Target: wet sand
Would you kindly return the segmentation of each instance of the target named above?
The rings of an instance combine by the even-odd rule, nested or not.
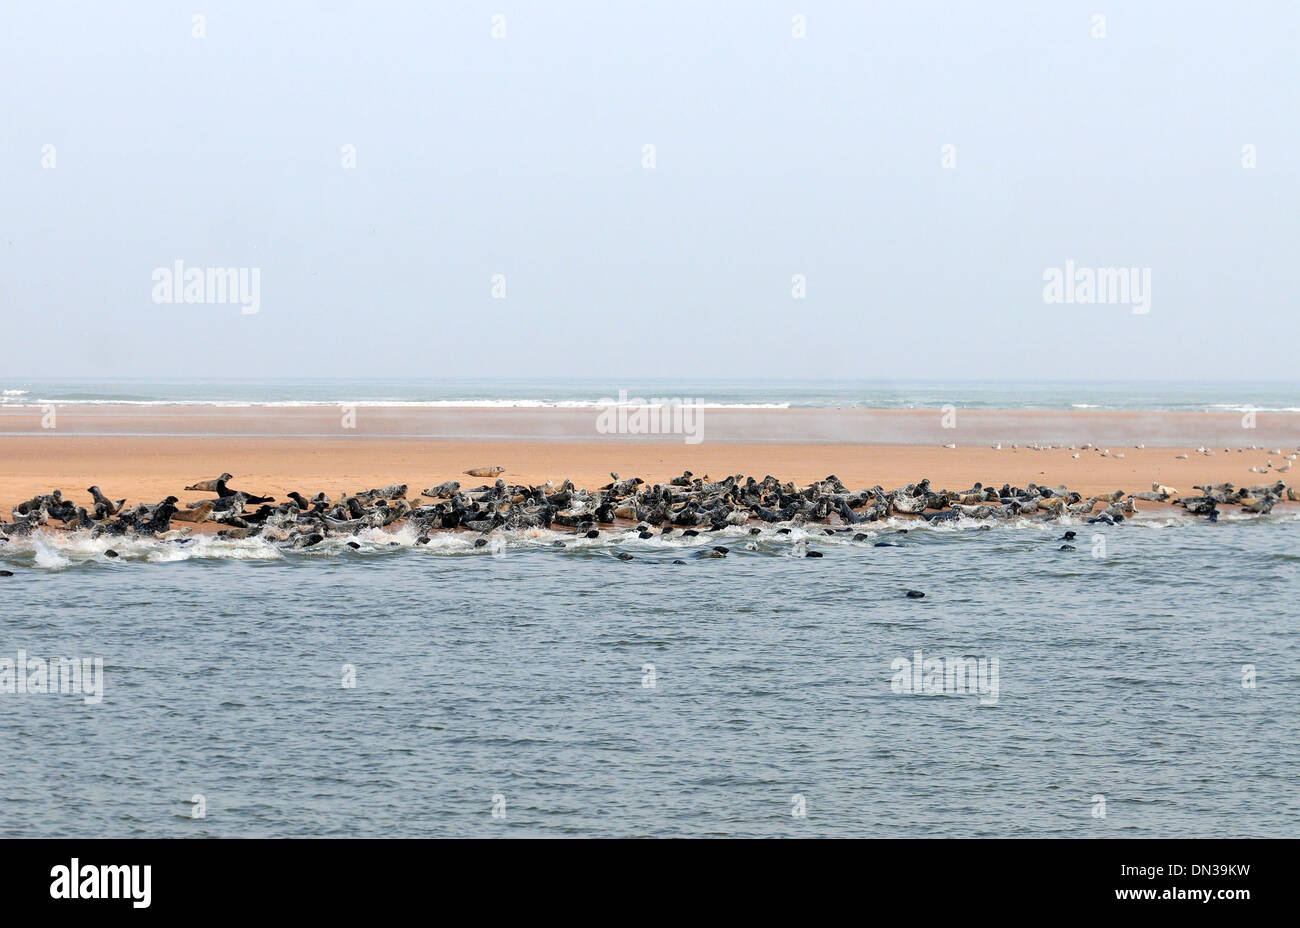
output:
[[[963,448],[1030,443],[1076,445],[1172,447],[1290,447],[1300,443],[1300,413],[1255,413],[1248,429],[1241,413],[952,409],[716,409],[704,407],[688,427],[698,426],[696,448],[718,443],[939,446],[953,442]],[[689,444],[683,434],[607,434],[600,432],[598,408],[509,408],[398,406],[226,406],[59,405],[51,411],[40,407],[0,406],[0,443],[10,436],[167,436],[183,438],[430,439],[472,442],[667,443]]]

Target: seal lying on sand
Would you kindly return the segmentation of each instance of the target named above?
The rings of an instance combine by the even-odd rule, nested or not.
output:
[[[188,491],[213,492],[218,490],[218,484],[231,480],[233,476],[229,473],[222,473],[219,477],[206,480],[200,480],[191,485],[185,487],[184,489]]]
[[[195,507],[173,512],[170,520],[195,523],[200,523],[206,520],[212,513],[215,505],[212,500],[205,500]]]
[[[495,464],[494,466],[473,468],[464,472],[465,475],[482,478],[495,478],[500,474],[505,472],[505,468]]]
[[[1126,495],[1121,490],[1085,499],[1066,487],[983,485],[956,491],[934,487],[928,478],[890,490],[879,486],[850,490],[834,474],[804,487],[769,475],[760,480],[739,474],[713,480],[686,472],[664,484],[617,476],[596,491],[576,487],[571,480],[538,486],[512,485],[497,477],[505,469],[496,465],[466,472],[493,481],[466,489],[453,479],[422,491],[426,500],[406,500],[406,483],[344,494],[334,502],[322,492],[311,498],[295,490],[284,503],[229,488],[226,474],[212,481],[217,497],[189,503],[178,512],[176,496],[127,508],[92,487],[93,514],[56,491],[28,499],[13,508],[13,522],[0,522],[0,536],[26,535],[44,528],[86,531],[93,535],[167,536],[172,523],[219,523],[224,538],[257,538],[291,548],[311,548],[326,539],[403,525],[425,544],[434,531],[468,531],[485,535],[494,531],[537,532],[562,527],[594,540],[621,523],[635,525],[637,539],[709,537],[707,533],[748,526],[748,535],[824,535],[839,531],[880,548],[900,547],[904,529],[878,540],[853,526],[909,515],[941,524],[977,520],[984,529],[997,520],[1026,519],[1044,523],[1072,517],[1094,524],[1120,524],[1136,510],[1134,500],[1163,496],[1168,487]],[[1235,505],[1261,516],[1295,493],[1280,481],[1272,485],[1236,488],[1229,484],[1197,487],[1204,495],[1177,500],[1190,513],[1216,519],[1219,506]],[[1060,541],[1069,543],[1077,536],[1068,531]],[[725,553],[714,545],[708,558]],[[1105,504],[1102,513],[1092,516],[1099,502]]]
[[[460,482],[451,480],[422,491],[420,495],[434,499],[448,499],[453,497],[460,490]]]
[[[97,485],[88,488],[88,492],[92,495],[95,504],[94,509],[94,519],[101,520],[120,512],[125,503],[125,499],[114,502],[108,499]]]

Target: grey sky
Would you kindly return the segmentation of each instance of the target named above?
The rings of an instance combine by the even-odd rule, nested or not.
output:
[[[646,376],[1164,379],[1293,379],[1300,269],[1300,118],[1300,3],[1141,3],[577,2],[6,3],[0,16],[0,316],[8,342],[0,371],[15,376]],[[151,272],[179,259],[187,264],[261,268],[261,312],[242,316],[236,306],[154,304]],[[1044,304],[1042,273],[1070,259],[1078,265],[1151,267],[1151,313],[1142,317],[1119,305]],[[807,300],[791,299],[791,274],[807,275]],[[491,299],[492,274],[506,274],[507,299]],[[807,39],[792,38],[792,15],[807,16]],[[341,167],[342,145],[356,145],[356,168]],[[506,16],[506,38],[490,37],[494,13]],[[1105,14],[1106,38],[1092,38],[1093,13]],[[642,168],[644,143],[656,145],[657,167]],[[206,38],[192,37],[194,12],[206,15]],[[943,145],[956,146],[956,168],[940,165]],[[1256,146],[1258,167],[1242,167],[1245,144]],[[41,167],[45,144],[56,146],[56,168]]]

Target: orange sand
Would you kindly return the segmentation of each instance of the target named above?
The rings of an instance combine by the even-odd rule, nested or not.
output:
[[[412,497],[424,488],[454,478],[471,487],[486,481],[462,475],[467,468],[500,464],[511,482],[533,484],[570,477],[579,486],[594,488],[609,482],[609,471],[659,482],[689,469],[699,476],[772,475],[804,484],[834,473],[852,488],[901,485],[928,476],[935,486],[963,490],[979,480],[987,484],[1064,484],[1082,493],[1146,490],[1154,480],[1189,493],[1194,483],[1231,481],[1239,486],[1290,480],[1291,474],[1251,474],[1249,468],[1279,457],[1259,450],[1200,456],[1191,448],[1123,448],[1123,460],[1082,450],[1077,461],[1068,450],[961,448],[909,445],[773,444],[590,441],[496,442],[367,438],[240,438],[88,437],[51,434],[0,437],[0,511],[6,515],[18,501],[59,487],[72,499],[89,503],[85,488],[95,482],[113,499],[155,501],[171,493],[187,502],[212,495],[181,491],[185,485],[229,471],[233,487],[282,498],[287,491],[339,493],[405,482]],[[1186,461],[1175,456],[1190,451]]]

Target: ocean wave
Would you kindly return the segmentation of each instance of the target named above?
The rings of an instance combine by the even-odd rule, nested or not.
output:
[[[824,525],[766,524],[756,536],[747,524],[686,536],[679,532],[642,539],[633,525],[602,528],[597,538],[551,529],[493,532],[487,535],[458,531],[441,531],[422,536],[408,523],[391,530],[369,528],[350,535],[331,536],[308,549],[262,538],[230,539],[184,529],[167,538],[101,535],[93,538],[90,533],[39,530],[28,536],[12,536],[0,549],[0,562],[47,571],[138,563],[154,564],[200,560],[272,561],[298,558],[305,561],[401,554],[440,557],[501,557],[511,552],[535,550],[611,556],[622,553],[651,558],[688,557],[722,544],[735,552],[801,558],[810,550],[874,549],[881,540],[902,548],[956,540],[977,533],[1000,532],[1054,540],[1063,529],[1080,528],[1082,538],[1086,532],[1137,529],[1155,530],[1207,523],[1182,511],[1142,512],[1118,526],[1091,525],[1074,515],[1048,521],[1025,516],[998,523],[967,518],[935,523],[899,516],[854,526],[842,526],[830,535]],[[1233,525],[1300,522],[1300,507],[1287,507],[1265,516],[1224,512],[1219,523]]]
[[[1208,412],[1267,412],[1300,412],[1300,407],[1289,406],[1285,407],[1268,407],[1245,404],[1213,404],[1204,408]]]
[[[5,390],[0,395],[0,408],[9,409],[39,408],[48,405],[94,407],[158,407],[232,409],[255,408],[401,408],[424,409],[546,409],[661,408],[661,403],[624,403],[585,399],[476,398],[411,400],[402,398],[245,400],[237,399],[138,398],[70,395],[34,396],[26,390]],[[969,401],[958,404],[960,408],[971,410],[1003,410],[1048,411],[1059,409],[1108,412],[1121,411],[1239,414],[1249,412],[1262,413],[1300,413],[1300,406],[1236,404],[1159,403],[1155,402],[1128,405],[1081,403],[1058,404],[1007,400],[1001,401]],[[925,410],[942,408],[943,401],[905,402],[884,398],[857,401],[837,398],[833,400],[708,401],[689,404],[699,409],[720,410],[848,409],[857,410]]]

